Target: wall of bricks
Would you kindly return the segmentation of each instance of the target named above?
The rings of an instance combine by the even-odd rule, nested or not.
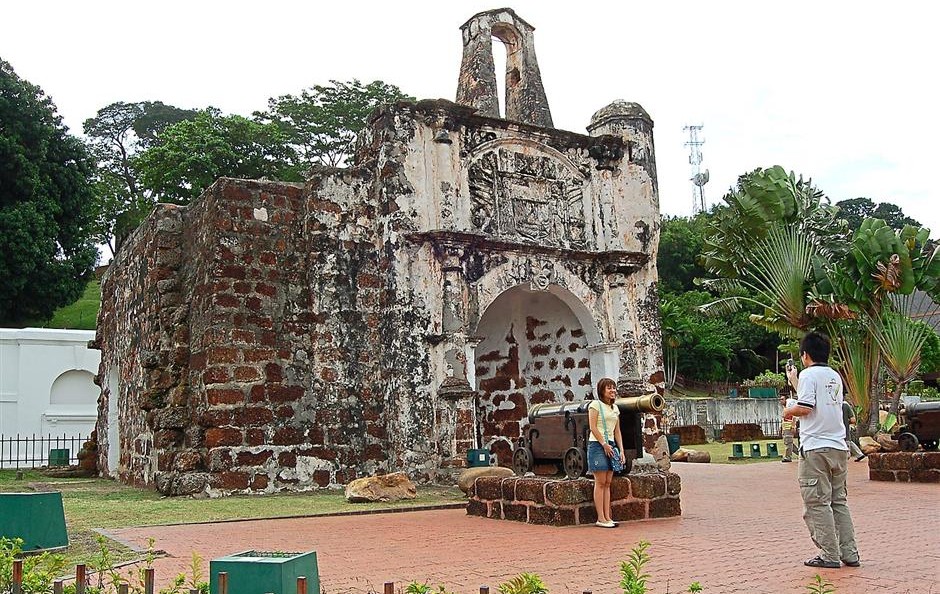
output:
[[[764,434],[759,424],[751,423],[728,423],[723,426],[720,435],[719,439],[724,442],[756,440],[764,439]]]
[[[707,440],[704,428],[698,425],[687,425],[683,426],[670,427],[669,433],[679,435],[680,439],[680,444],[685,445],[703,444],[707,443]]]
[[[479,438],[508,463],[508,449],[532,403],[580,399],[590,394],[594,366],[650,393],[662,382],[655,290],[656,220],[636,222],[655,215],[655,193],[648,166],[592,149],[596,144],[624,146],[625,139],[519,127],[517,123],[480,117],[448,102],[401,103],[378,111],[360,140],[353,168],[313,170],[306,184],[221,179],[188,207],[161,205],[129,239],[103,279],[103,300],[95,346],[101,349],[99,420],[99,467],[126,482],[154,487],[165,494],[268,492],[336,486],[363,475],[405,469],[417,482],[449,478]],[[566,209],[549,247],[522,236],[535,220],[490,237],[478,228],[488,200],[541,199],[540,191]],[[479,155],[494,150],[496,138],[505,172],[483,168]],[[570,213],[603,209],[604,221],[588,224]],[[468,201],[470,183],[487,185],[477,204]],[[612,196],[624,197],[621,210],[611,209]],[[537,177],[546,171],[557,177],[544,184]],[[474,357],[467,356],[473,340],[480,340]],[[496,301],[502,294],[513,305],[507,309]],[[562,190],[578,198],[558,202]]]
[[[469,515],[539,524],[561,526],[592,524],[597,521],[593,500],[593,481],[585,478],[574,480],[562,480],[542,478],[521,478],[479,477],[469,495],[467,510]],[[611,487],[611,512],[615,521],[635,521],[654,518],[681,516],[681,478],[673,473],[643,473],[614,478]]]
[[[940,483],[940,452],[935,451],[931,452],[910,452],[876,453],[868,454],[869,476],[870,480],[885,481],[911,482]]]

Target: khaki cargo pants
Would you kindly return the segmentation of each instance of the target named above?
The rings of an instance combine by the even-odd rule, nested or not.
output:
[[[847,451],[833,448],[820,448],[801,452],[799,471],[799,481],[804,507],[803,518],[808,527],[812,540],[820,550],[820,556],[827,561],[857,561],[859,557],[854,532],[854,527],[847,504],[846,480],[847,476]]]

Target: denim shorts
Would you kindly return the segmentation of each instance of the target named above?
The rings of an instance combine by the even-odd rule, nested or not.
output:
[[[594,441],[589,441],[587,450],[588,466],[589,470],[594,471],[612,471],[611,463],[609,457],[607,456],[601,443]]]

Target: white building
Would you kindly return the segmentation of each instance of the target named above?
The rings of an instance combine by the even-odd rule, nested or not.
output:
[[[28,329],[0,329],[0,434],[5,441],[2,453],[8,462],[15,446],[8,441],[19,436],[85,437],[94,429],[97,416],[97,400],[101,390],[94,383],[100,360],[100,351],[87,349],[87,343],[95,337],[95,331],[26,328]],[[75,447],[71,453],[73,457],[78,453]]]

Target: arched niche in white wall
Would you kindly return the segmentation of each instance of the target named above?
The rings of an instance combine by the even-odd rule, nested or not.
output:
[[[95,406],[100,390],[94,383],[94,377],[92,373],[82,370],[71,370],[63,373],[56,378],[50,389],[49,402],[53,407],[60,406],[76,407],[81,406]]]

